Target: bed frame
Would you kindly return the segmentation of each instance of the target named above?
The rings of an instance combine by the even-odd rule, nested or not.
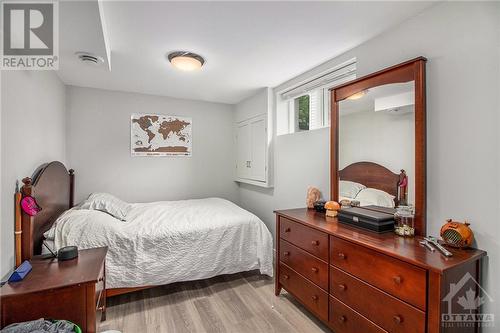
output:
[[[338,172],[340,181],[341,180],[351,181],[363,184],[367,187],[378,189],[386,192],[394,196],[396,205],[406,205],[408,196],[407,190],[408,179],[405,170],[401,170],[399,174],[394,173],[385,167],[376,163],[364,161],[366,162],[357,162],[349,165]]]
[[[42,165],[36,170],[31,178],[27,177],[22,180],[23,185],[19,191],[16,191],[15,200],[15,255],[16,267],[20,265],[24,260],[30,260],[33,256],[41,254],[42,250],[43,232],[49,230],[58,217],[65,211],[74,206],[74,195],[75,175],[73,169],[67,170],[63,163],[57,161],[53,161]],[[27,196],[33,196],[42,210],[34,216],[30,216],[20,209],[20,200]],[[106,289],[106,297],[127,293],[152,287],[151,285],[146,287],[125,288]]]
[[[42,165],[36,169],[32,177],[27,177],[22,180],[23,184],[18,195],[19,201],[26,196],[31,196],[35,198],[38,204],[42,209],[39,213],[34,216],[30,216],[20,209],[16,201],[16,228],[15,232],[16,242],[16,266],[25,260],[29,260],[35,255],[41,254],[42,250],[43,233],[48,230],[59,216],[59,215],[73,206],[74,194],[74,172],[72,169],[68,171],[61,162],[55,161]]]

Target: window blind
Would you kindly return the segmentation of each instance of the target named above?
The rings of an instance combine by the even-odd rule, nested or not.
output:
[[[356,68],[356,58],[353,58],[329,70],[319,74],[314,77],[296,85],[280,93],[281,100],[288,100],[302,95],[315,89],[323,87],[332,87],[351,80],[355,78]]]

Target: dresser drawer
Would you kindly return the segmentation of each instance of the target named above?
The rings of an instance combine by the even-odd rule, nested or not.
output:
[[[280,260],[287,265],[317,285],[325,290],[328,290],[328,263],[321,260],[301,249],[285,241],[282,241],[280,247]]]
[[[330,268],[330,293],[338,299],[389,332],[414,333],[421,333],[425,332],[425,313],[410,305],[334,267]]]
[[[328,294],[320,288],[312,283],[284,264],[280,263],[279,283],[294,296],[304,305],[321,319],[327,322],[328,318]]]
[[[321,232],[309,227],[305,226],[282,217],[280,217],[280,238],[281,238],[301,248],[325,261],[328,261],[328,234]]]
[[[336,333],[387,333],[387,332],[352,309],[335,298],[330,295],[329,310],[329,322],[330,326],[334,331]]]
[[[340,239],[331,235],[330,244],[330,263],[355,276],[423,310],[426,308],[426,271],[415,266],[368,249]]]

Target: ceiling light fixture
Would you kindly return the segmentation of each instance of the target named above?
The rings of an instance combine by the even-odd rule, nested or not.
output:
[[[351,95],[352,96],[347,97],[348,100],[356,100],[361,98],[367,94],[368,90],[364,90],[360,91]]]
[[[203,66],[205,62],[204,58],[197,54],[191,52],[185,51],[177,51],[170,53],[167,57],[169,61],[172,65],[178,69],[185,71],[189,71],[200,70],[202,66]]]

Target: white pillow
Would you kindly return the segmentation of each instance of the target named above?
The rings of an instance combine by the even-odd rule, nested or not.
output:
[[[358,193],[367,187],[362,184],[350,181],[340,180],[339,183],[339,188],[340,196],[343,197],[354,199]]]
[[[365,188],[358,193],[355,200],[359,201],[361,206],[373,205],[385,207],[394,208],[395,205],[394,200],[395,197],[384,191],[372,188]]]
[[[105,212],[122,221],[125,221],[126,216],[130,210],[132,208],[130,204],[125,202],[110,194],[106,193],[92,193],[86,201],[84,201],[80,207],[80,209],[84,209],[97,210]]]

